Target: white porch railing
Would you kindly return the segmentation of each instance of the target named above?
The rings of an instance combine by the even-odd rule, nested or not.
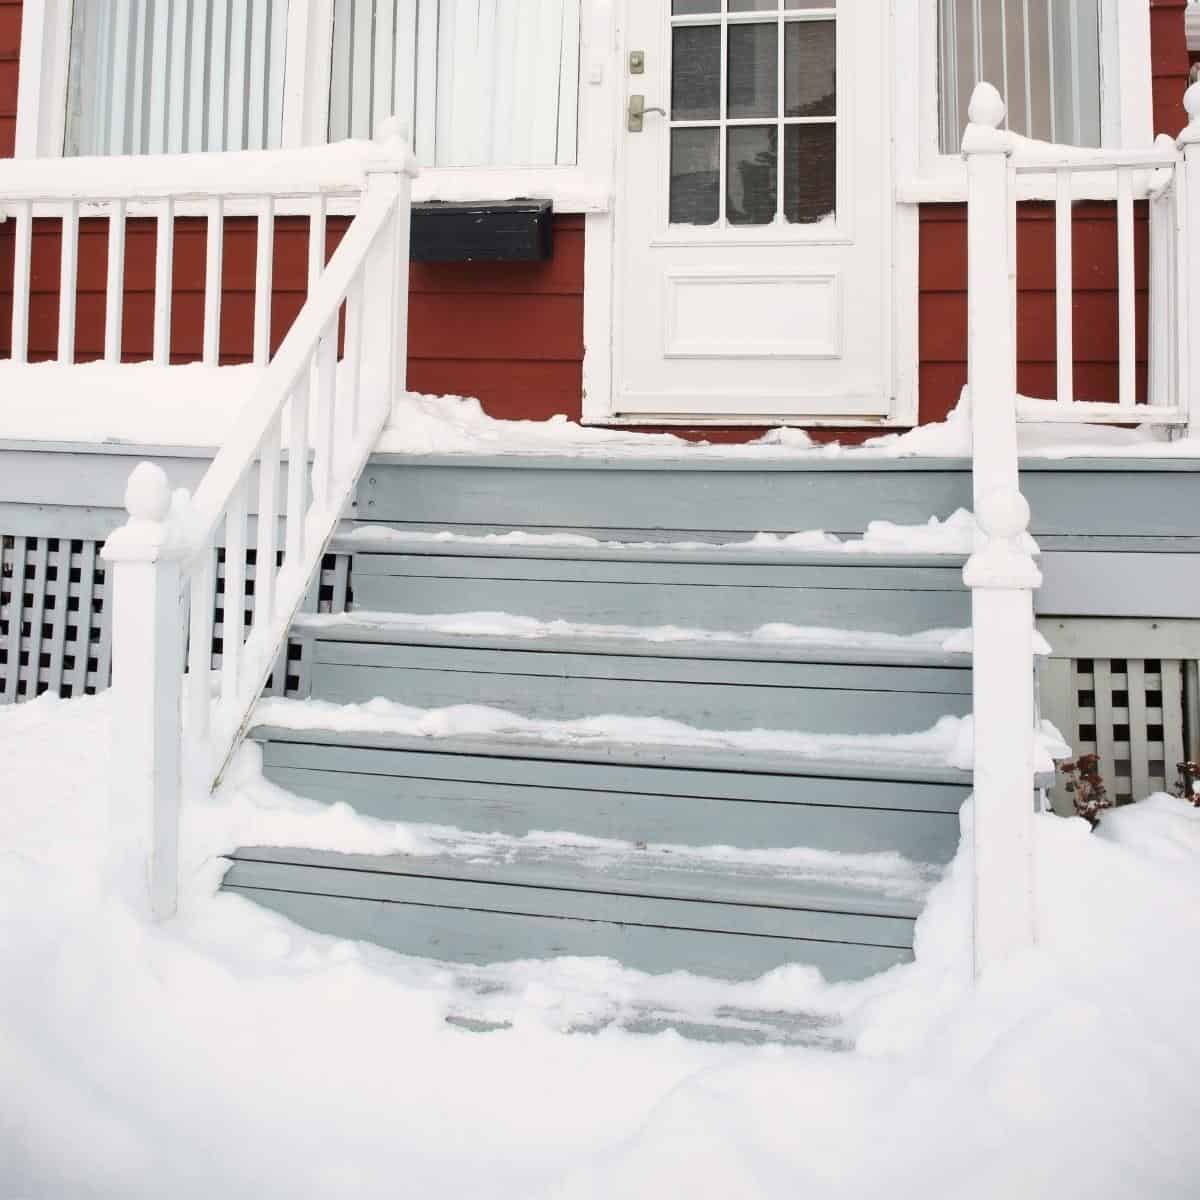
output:
[[[411,178],[415,171],[404,130],[393,123],[374,147],[358,150],[359,210],[227,439],[192,497],[171,494],[161,470],[144,462],[131,475],[125,496],[130,520],[109,537],[102,554],[113,568],[113,791],[115,803],[136,813],[148,836],[149,896],[153,915],[168,916],[176,905],[179,805],[185,785],[206,790],[214,784],[240,738],[325,548],[405,380]],[[214,595],[218,549],[223,547],[225,567],[221,667],[211,670]],[[245,624],[246,551],[255,549],[254,620]],[[258,191],[272,186],[269,172],[253,180]],[[257,515],[253,530],[248,517],[253,496]],[[196,179],[179,189],[194,195]],[[236,166],[240,156],[217,156]],[[339,330],[345,356],[338,362]],[[252,155],[265,164],[271,155]]]
[[[1034,942],[1031,790],[1034,781],[1033,592],[1042,580],[1026,543],[1029,509],[1019,490],[1018,422],[1042,420],[1188,425],[1200,417],[1195,371],[1200,362],[1200,85],[1192,85],[1184,99],[1190,122],[1178,141],[1145,153],[1082,151],[1031,144],[1003,131],[1004,104],[995,88],[985,83],[975,88],[962,148],[968,167],[968,376],[973,434],[974,504],[983,535],[963,574],[972,591],[974,726],[975,963],[977,971]],[[1103,194],[1106,179],[1116,200],[1119,395],[1115,404],[1077,401],[1073,390],[1072,204],[1077,195]],[[1016,287],[1017,176],[1049,172],[1056,180],[1056,325],[1058,398],[1022,403],[1017,396]],[[1147,199],[1150,215],[1149,386],[1145,404],[1137,396],[1135,197]]]

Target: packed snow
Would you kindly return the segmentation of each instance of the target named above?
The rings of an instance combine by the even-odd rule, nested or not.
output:
[[[1106,815],[1098,831],[1046,815],[1036,820],[1040,946],[970,983],[968,849],[933,890],[917,928],[916,962],[861,984],[826,986],[813,971],[788,967],[747,985],[640,975],[596,959],[522,964],[465,972],[307,933],[235,896],[216,893],[224,852],[237,845],[330,835],[330,812],[263,790],[246,758],[216,798],[185,810],[181,915],[157,927],[141,918],[135,829],[103,790],[109,700],[46,698],[0,711],[0,756],[6,776],[0,825],[0,1196],[37,1198],[392,1197],[757,1200],[964,1197],[999,1198],[1195,1197],[1200,1149],[1190,1127],[1200,1056],[1200,965],[1187,948],[1200,943],[1200,810],[1163,795]],[[680,1021],[728,1005],[808,1013],[814,1045],[757,1047],[626,1032],[610,1019],[624,1011],[676,1012]],[[335,816],[344,841],[377,846],[386,835],[344,811]],[[455,1020],[480,1011],[506,1028],[470,1033]]]
[[[150,363],[19,364],[0,359],[0,439],[209,449],[223,443],[262,375],[262,368],[251,365],[211,367],[201,365],[161,366]],[[744,444],[696,442],[675,435],[583,426],[562,414],[546,420],[503,420],[487,416],[477,398],[409,393],[397,399],[377,449],[381,452],[412,454],[510,454],[653,459],[682,457],[691,460],[891,459],[912,457],[969,458],[972,451],[968,393],[944,421],[880,436],[855,446],[814,442],[804,430],[781,425]],[[1035,457],[1200,457],[1200,437],[1170,439],[1166,430],[1151,425],[1130,429],[1088,425],[1020,424],[1020,453]],[[1019,405],[1029,415],[1050,402],[1019,397]]]

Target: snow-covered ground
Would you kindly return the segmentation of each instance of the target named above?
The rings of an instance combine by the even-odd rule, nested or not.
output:
[[[240,843],[321,840],[347,848],[413,845],[414,832],[291,801],[257,780],[251,751],[219,798],[185,813],[185,898],[179,918],[154,928],[137,915],[136,832],[102,785],[108,705],[104,697],[64,702],[50,698],[0,711],[0,1197],[9,1198],[374,1197],[736,1198],[995,1197],[1190,1199],[1198,1194],[1200,1149],[1192,1129],[1200,1053],[1200,811],[1163,795],[1107,816],[1094,836],[1080,821],[1037,820],[1040,947],[970,986],[966,854],[934,890],[917,932],[917,962],[860,985],[825,986],[810,970],[786,969],[734,991],[746,1004],[804,1010],[846,1032],[853,1050],[716,1045],[620,1031],[563,1034],[565,1026],[602,1025],[606,1009],[653,1004],[688,1013],[712,1003],[712,985],[680,976],[654,980],[592,960],[507,967],[499,996],[511,1028],[476,1034],[446,1022],[460,994],[454,971],[307,934],[233,896],[215,894],[223,851]]]

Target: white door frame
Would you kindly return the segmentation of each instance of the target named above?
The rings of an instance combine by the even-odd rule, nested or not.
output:
[[[582,418],[589,425],[630,425],[727,426],[738,423],[727,418],[684,416],[643,420],[613,416],[613,357],[616,247],[623,215],[615,203],[608,212],[590,213],[585,218],[584,352]],[[906,427],[917,423],[917,288],[918,212],[916,206],[892,201],[891,380],[889,411],[885,417],[856,418],[798,417],[794,423],[805,427],[870,428]],[[916,22],[896,21],[894,0],[880,0],[881,16],[891,27],[886,43],[893,47],[885,91],[893,100],[895,131],[919,119],[917,69],[920,62],[921,34]],[[631,88],[626,69],[625,6],[666,0],[614,0],[613,54],[610,68],[616,85],[611,88],[612,184],[614,190],[623,165],[625,104]],[[894,198],[897,163],[893,145],[892,184]]]

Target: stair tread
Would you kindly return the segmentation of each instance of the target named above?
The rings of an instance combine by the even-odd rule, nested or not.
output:
[[[424,833],[420,825],[410,827],[431,853],[357,854],[308,849],[257,846],[240,848],[231,856],[234,860],[324,867],[345,872],[427,877],[536,888],[826,912],[914,919],[941,871],[932,865],[914,863],[892,854],[852,855],[796,849],[755,852],[726,847],[636,846],[609,840],[540,836],[521,838],[443,830]]]
[[[481,534],[441,537],[436,534],[417,535],[367,527],[335,535],[330,550],[343,553],[476,558],[540,559],[607,562],[616,561],[739,565],[743,564],[845,567],[961,567],[969,556],[964,552],[907,551],[899,548],[846,550],[833,547],[808,547],[783,544],[750,546],[744,542],[660,542],[648,530],[645,541],[605,541],[586,534],[561,536],[533,533],[530,540],[504,540],[504,535]]]
[[[452,614],[444,620],[417,614],[360,611],[343,614],[300,614],[293,627],[322,641],[439,646],[477,649],[653,658],[760,661],[897,666],[925,666],[970,669],[970,652],[943,649],[938,637],[860,634],[849,639],[832,636],[822,640],[817,630],[811,638],[746,636],[724,631],[676,630],[668,637],[647,626],[642,633],[622,628],[619,633],[601,632],[606,627],[564,624],[561,632],[556,623],[531,620],[486,632],[487,618],[506,614],[479,614],[479,632],[470,631],[471,614]]]
[[[804,776],[971,785],[972,771],[929,761],[927,756],[878,752],[829,756],[781,751],[756,751],[752,754],[739,747],[714,747],[682,743],[626,742],[595,739],[573,742],[521,733],[422,735],[388,731],[335,729],[318,725],[304,727],[282,726],[264,722],[252,726],[249,736],[256,740],[346,746],[391,750],[413,750],[425,753],[685,768],[740,774],[750,771],[762,775]]]

